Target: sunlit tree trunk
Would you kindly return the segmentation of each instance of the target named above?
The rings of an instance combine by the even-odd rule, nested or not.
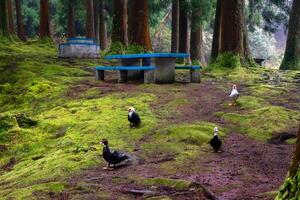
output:
[[[76,34],[75,33],[75,23],[74,18],[75,12],[75,8],[73,3],[72,0],[69,0],[68,3],[68,22],[67,26],[68,38],[74,38]]]
[[[8,35],[8,27],[7,10],[7,1],[5,0],[1,0],[0,3],[0,35]]]
[[[204,59],[203,41],[203,37],[202,22],[198,19],[201,17],[202,13],[201,8],[197,8],[197,9],[194,8],[192,12],[191,30],[190,47],[190,52],[191,60],[194,61],[199,61],[202,65],[206,65],[205,58]]]
[[[8,21],[8,32],[11,34],[15,34],[14,22],[13,11],[13,4],[12,0],[7,0],[7,5]]]
[[[221,0],[217,0],[216,10],[215,14],[214,25],[214,29],[212,45],[211,56],[211,62],[212,62],[217,58],[219,50],[220,34],[220,27],[221,5]]]
[[[100,24],[99,26],[100,30],[99,34],[100,42],[101,49],[106,49],[108,46],[107,34],[107,30],[105,16],[104,4],[104,0],[100,0],[99,5],[100,12],[99,14],[100,20]]]
[[[113,19],[113,23],[112,38],[111,36],[112,42],[120,42],[125,45],[127,45],[128,41],[127,36],[127,0],[113,0],[113,6],[114,10]]]
[[[179,40],[179,7],[179,0],[173,0],[172,5],[172,31],[171,48],[171,52],[176,53],[178,52]]]
[[[22,4],[22,0],[15,0],[16,13],[17,27],[17,32],[18,36],[21,40],[26,41],[24,25],[23,20],[21,5]]]
[[[47,37],[51,37],[50,28],[49,8],[49,1],[47,0],[40,0],[40,38]]]
[[[220,37],[220,53],[229,52],[238,55],[242,58],[248,57],[245,54],[245,43],[244,39],[245,35],[244,29],[245,27],[243,14],[244,16],[244,0],[225,0],[227,1],[222,1],[221,6],[221,18]]]
[[[186,2],[185,0],[180,0],[180,6],[179,23],[179,48],[178,52],[183,53],[188,53],[188,17],[187,10],[185,6]]]
[[[94,38],[95,40],[95,36],[94,21],[94,15],[93,0],[86,0],[86,37],[89,38]]]
[[[131,16],[128,18],[129,22],[129,27],[130,43],[132,44],[136,44],[142,46],[143,46],[146,51],[151,51],[152,49],[151,41],[150,36],[148,20],[148,9],[147,0],[130,0],[130,7],[131,5],[130,12],[129,12]]]
[[[292,9],[290,15],[289,27],[287,40],[285,53],[284,56],[283,60],[281,64],[280,69],[295,69],[300,70],[300,0],[294,0],[293,2]]]

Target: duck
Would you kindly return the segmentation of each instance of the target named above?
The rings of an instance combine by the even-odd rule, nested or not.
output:
[[[138,114],[135,110],[134,107],[129,107],[128,112],[128,121],[130,122],[130,126],[131,128],[138,127],[141,122],[140,116]]]
[[[210,144],[214,150],[216,152],[218,152],[219,151],[222,144],[222,142],[218,136],[218,127],[214,127],[214,137],[210,140]]]
[[[106,169],[111,169],[115,168],[116,164],[118,164],[127,159],[129,159],[129,156],[128,156],[124,153],[119,152],[114,150],[110,150],[110,149],[108,145],[108,140],[106,139],[102,139],[102,141],[100,143],[104,146],[103,149],[103,156],[104,160],[108,163],[108,167],[103,168]],[[110,166],[113,165],[113,167]]]
[[[236,84],[234,84],[232,88],[231,92],[229,96],[232,100],[232,103],[228,104],[231,106],[232,105],[236,105],[237,100],[239,97],[239,92],[238,92]]]

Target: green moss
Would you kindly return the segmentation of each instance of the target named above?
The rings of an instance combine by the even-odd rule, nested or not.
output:
[[[268,106],[252,110],[245,114],[233,113],[216,113],[220,116],[225,120],[232,123],[232,128],[237,131],[241,133],[246,134],[253,138],[261,140],[265,140],[271,138],[273,133],[277,133],[285,130],[289,128],[297,125],[300,116],[298,112],[287,109],[282,107],[276,106]]]
[[[171,187],[175,189],[180,190],[188,189],[190,186],[191,184],[192,183],[184,180],[175,179],[161,178],[150,178],[148,179],[141,179],[137,180],[137,183],[140,184],[150,186],[164,186]]]
[[[263,108],[263,107],[268,105],[265,101],[264,99],[252,96],[242,96],[238,99],[237,104],[237,106],[242,110],[249,110],[254,109]],[[228,103],[227,101],[224,105],[225,108],[229,108]]]

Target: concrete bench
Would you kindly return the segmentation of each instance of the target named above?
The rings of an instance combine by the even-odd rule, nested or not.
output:
[[[175,69],[184,70],[190,70],[190,81],[193,83],[200,83],[200,75],[199,70],[203,68],[200,66],[175,66]]]
[[[156,67],[152,66],[107,66],[109,67],[103,66],[97,66],[96,68],[95,66],[96,74],[96,80],[104,80],[104,71],[109,70],[118,71],[118,82],[120,83],[127,82],[128,80],[128,71],[139,70],[143,71],[144,77],[144,83],[154,83],[155,81],[155,75],[154,71]]]

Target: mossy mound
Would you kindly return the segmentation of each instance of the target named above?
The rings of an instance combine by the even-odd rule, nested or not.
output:
[[[173,188],[177,190],[181,190],[188,189],[192,184],[191,182],[183,180],[176,179],[160,178],[150,178],[146,179],[138,179],[136,182],[139,184],[149,186],[162,186],[169,187]]]
[[[232,128],[240,133],[246,134],[253,138],[261,140],[266,140],[271,138],[273,133],[279,133],[285,130],[297,125],[300,115],[298,112],[291,110],[278,106],[269,106],[271,105],[252,110],[245,114],[241,113],[226,113],[222,112],[217,114],[227,121],[233,123]]]
[[[300,198],[300,184],[299,186],[300,180],[300,171],[298,168],[298,172],[294,177],[290,177],[286,179],[284,183],[280,188],[278,193],[275,199],[276,200],[296,200]]]

